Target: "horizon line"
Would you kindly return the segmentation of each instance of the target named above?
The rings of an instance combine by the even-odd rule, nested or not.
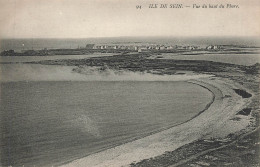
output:
[[[100,37],[13,37],[4,37],[0,38],[0,40],[7,39],[93,39],[110,38],[259,38],[260,40],[260,35],[258,36],[225,36],[217,36],[211,35],[213,36],[118,36]]]

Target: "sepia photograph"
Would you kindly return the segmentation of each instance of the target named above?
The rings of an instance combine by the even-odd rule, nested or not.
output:
[[[0,0],[0,167],[226,167],[260,167],[260,131],[259,127],[260,111],[259,79],[260,69],[260,0],[84,0]]]

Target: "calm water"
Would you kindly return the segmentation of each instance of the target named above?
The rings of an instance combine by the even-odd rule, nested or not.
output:
[[[92,43],[93,44],[123,44],[136,43],[140,44],[141,43],[146,44],[150,43],[151,44],[161,44],[184,45],[194,45],[198,46],[217,45],[232,45],[255,46],[260,46],[260,39],[256,37],[111,37],[107,38],[99,38],[65,39],[4,39],[0,41],[0,50],[7,50],[12,49],[18,51],[32,49],[42,49],[46,48],[50,49],[59,48],[73,48],[84,47],[88,44]]]
[[[165,54],[165,58],[173,59],[178,60],[202,60],[218,62],[235,64],[248,66],[249,65],[253,65],[257,63],[260,63],[260,53],[258,54],[210,54],[192,55],[188,55],[170,54]]]
[[[90,53],[92,54],[80,55],[64,55],[46,56],[0,56],[0,64],[1,62],[5,63],[12,62],[10,63],[27,62],[39,61],[46,60],[50,60],[67,59],[84,59],[94,57],[109,56],[116,55],[116,53]]]
[[[82,81],[31,81],[27,82],[11,82],[1,83],[1,109],[0,113],[1,121],[0,126],[1,138],[0,142],[1,148],[1,156],[2,165],[24,166],[46,166],[55,165],[79,158],[109,147],[123,143],[138,137],[144,136],[154,131],[177,124],[189,119],[205,108],[206,104],[210,102],[212,96],[209,91],[196,85],[183,82],[173,82],[117,81],[113,82],[95,81],[84,82]]]

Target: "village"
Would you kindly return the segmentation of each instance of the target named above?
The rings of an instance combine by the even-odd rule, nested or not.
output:
[[[71,49],[72,48],[64,49],[65,48],[57,49],[52,49],[44,48],[39,50],[29,49],[24,49],[20,51],[10,50],[6,50],[2,52],[1,52],[0,56],[35,56],[56,55],[82,55],[96,52],[97,53],[137,53],[175,53],[180,52],[201,51],[215,51],[213,52],[224,50],[226,46],[218,45],[212,45],[201,47],[203,46],[193,46],[187,45],[189,46],[174,45],[152,44],[143,44],[139,43],[141,44],[113,44],[109,45],[105,44],[86,44],[86,46],[82,47],[78,46],[77,48]]]
[[[206,47],[194,46],[188,46],[170,45],[160,45],[156,44],[140,45],[100,45],[88,44],[87,43],[86,48],[91,49],[91,48],[94,49],[99,50],[97,49],[104,50],[114,49],[117,50],[129,50],[138,52],[155,51],[163,51],[184,50],[218,50],[223,48],[222,46],[218,45],[210,45]]]

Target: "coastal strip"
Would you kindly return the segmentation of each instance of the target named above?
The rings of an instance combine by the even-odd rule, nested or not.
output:
[[[241,140],[247,136],[258,131],[259,131],[260,127],[257,127],[255,130],[251,131],[248,132],[240,136],[235,140],[227,144],[222,145],[216,148],[212,148],[201,152],[192,156],[187,159],[182,160],[175,164],[168,167],[175,167],[180,166],[187,163],[188,162],[189,162],[201,156],[209,153],[215,151],[225,148],[236,143],[240,140]]]
[[[217,137],[222,138],[226,137],[228,134],[237,132],[249,125],[249,120],[247,119],[240,122],[240,126],[234,126],[238,123],[229,119],[233,118],[237,111],[243,107],[248,101],[248,99],[244,99],[235,93],[232,87],[229,86],[217,78],[205,78],[189,81],[204,87],[214,93],[215,97],[214,102],[210,105],[208,109],[196,117],[189,121],[180,125],[175,126],[171,128],[134,141],[112,148],[88,156],[71,162],[62,166],[70,167],[71,166],[94,166],[98,167],[105,166],[126,166],[142,160],[161,155],[168,151],[172,151],[184,145],[203,138]]]

